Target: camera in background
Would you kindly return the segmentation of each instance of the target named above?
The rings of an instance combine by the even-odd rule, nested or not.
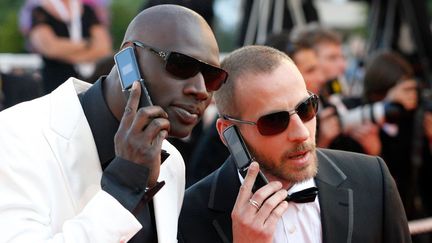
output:
[[[381,101],[370,104],[362,104],[359,98],[355,105],[347,105],[342,95],[342,89],[338,79],[333,79],[328,81],[327,81],[320,94],[321,101],[324,107],[330,106],[334,107],[339,118],[343,131],[347,132],[365,123],[371,123],[379,125],[386,123],[397,123],[407,112],[402,105],[394,102]]]

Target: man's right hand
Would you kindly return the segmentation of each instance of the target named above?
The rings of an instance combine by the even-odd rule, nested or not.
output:
[[[397,84],[388,91],[387,94],[385,98],[387,101],[395,102],[400,104],[403,105],[406,110],[411,111],[409,110],[414,110],[417,106],[418,102],[417,89],[417,82],[414,80],[405,80]]]
[[[160,106],[153,106],[138,108],[139,100],[141,93],[140,83],[137,80],[132,87],[119,128],[114,139],[116,156],[147,167],[151,170],[147,186],[152,187],[156,184],[159,173],[161,161],[161,150],[163,140],[167,137],[170,126],[167,113]]]
[[[235,243],[251,243],[255,242],[264,243],[269,243],[273,242],[273,236],[278,222],[287,209],[288,207],[288,202],[284,200],[287,196],[287,190],[283,189],[281,183],[276,181],[270,183],[258,190],[253,195],[252,189],[259,170],[259,166],[257,162],[252,162],[249,168],[243,184],[240,188],[233,210],[231,214],[232,219],[233,241]]]

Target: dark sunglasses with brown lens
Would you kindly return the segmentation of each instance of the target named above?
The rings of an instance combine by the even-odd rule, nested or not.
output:
[[[165,64],[165,70],[169,73],[175,77],[179,79],[185,79],[193,77],[200,72],[204,78],[207,91],[214,91],[218,90],[228,77],[228,73],[224,70],[220,68],[205,62],[181,53],[173,51],[163,51],[145,44],[139,41],[134,40],[129,42],[136,46],[146,49],[150,51],[158,56],[164,60]]]

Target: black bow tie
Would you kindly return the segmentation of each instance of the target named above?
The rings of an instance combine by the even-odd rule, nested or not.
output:
[[[315,199],[318,193],[318,188],[314,187],[310,187],[310,188],[305,189],[291,194],[287,196],[286,201],[290,202],[291,201],[297,203],[306,203],[313,202]]]

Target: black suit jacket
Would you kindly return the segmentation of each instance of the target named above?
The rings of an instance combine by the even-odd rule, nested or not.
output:
[[[389,242],[411,242],[406,216],[395,184],[382,158],[341,151],[318,149],[317,153],[319,162],[318,173],[315,179],[319,192],[319,198],[323,238],[323,243],[356,242],[360,243]],[[179,221],[179,241],[189,243],[232,242],[231,213],[239,190],[240,184],[236,168],[232,160],[229,157],[223,166],[190,188],[186,191],[182,210]]]

